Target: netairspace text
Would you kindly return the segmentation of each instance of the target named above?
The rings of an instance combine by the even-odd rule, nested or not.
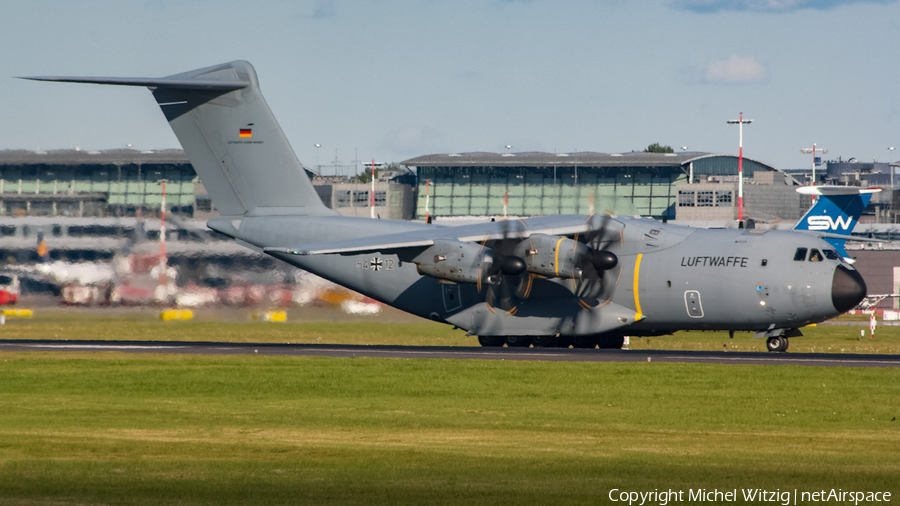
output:
[[[770,490],[753,488],[724,490],[702,489],[675,490],[631,491],[616,489],[609,490],[609,501],[626,503],[630,506],[665,506],[675,503],[688,503],[692,504],[702,502],[716,503],[721,502],[736,502],[740,500],[751,503],[771,503],[785,506],[803,504],[830,503],[839,504],[852,504],[887,503],[891,502],[891,492],[877,491],[846,491],[842,489],[826,489],[810,491],[786,490]]]

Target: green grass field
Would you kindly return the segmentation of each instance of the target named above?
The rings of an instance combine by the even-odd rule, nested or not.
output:
[[[1,353],[0,361],[0,504],[53,505],[96,504],[609,504],[609,490],[768,488],[772,489],[890,491],[900,498],[900,369],[640,363],[558,363],[461,360],[340,359],[304,357],[146,355],[115,353]],[[474,339],[439,324],[313,321],[287,324],[194,322],[160,322],[147,314],[83,315],[53,312],[0,326],[2,338],[214,340],[274,342],[352,342],[356,343],[474,345]],[[791,344],[794,351],[802,341],[854,351],[895,353],[893,328],[880,328],[875,340],[859,339],[859,326],[818,326]],[[633,346],[721,349],[722,343],[761,349],[763,343],[740,333],[730,343],[726,333],[679,333],[672,337],[632,340]]]
[[[298,358],[250,356],[206,357],[99,354],[3,353],[0,357],[0,504],[605,504],[611,488],[630,490],[722,488],[885,490],[900,493],[898,458],[900,379],[899,370],[661,364],[599,364],[432,360]]]

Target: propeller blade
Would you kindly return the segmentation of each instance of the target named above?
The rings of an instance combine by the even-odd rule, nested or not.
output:
[[[525,228],[523,223],[518,220],[505,220],[500,223],[503,238],[493,242],[490,247],[493,255],[494,261],[486,276],[486,280],[489,284],[485,294],[485,299],[489,306],[513,312],[518,304],[517,289],[520,283],[520,276],[527,271],[527,265],[524,259],[514,254],[514,249],[520,240]]]
[[[607,272],[614,270],[618,265],[618,257],[608,249],[617,238],[609,236],[609,226],[612,220],[609,216],[592,216],[588,218],[589,230],[585,238],[585,245],[589,248],[580,260],[582,275],[576,287],[575,292],[582,307],[590,308],[600,304],[603,299],[608,300],[611,295],[610,284],[606,280]],[[622,234],[616,234],[620,238]]]

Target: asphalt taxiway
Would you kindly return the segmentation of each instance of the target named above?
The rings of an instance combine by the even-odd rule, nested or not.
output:
[[[198,354],[207,355],[241,355],[252,354],[278,356],[370,357],[405,359],[454,359],[579,362],[655,362],[766,365],[789,365],[867,367],[900,367],[900,355],[795,353],[650,350],[598,350],[539,348],[502,348],[358,345],[312,344],[234,343],[227,342],[97,341],[23,340],[0,340],[0,351],[63,352],[104,352]]]

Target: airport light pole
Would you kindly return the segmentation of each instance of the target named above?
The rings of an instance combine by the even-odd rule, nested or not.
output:
[[[693,163],[692,161],[689,165],[689,184],[693,184]],[[688,146],[682,146],[681,149],[684,153],[688,150]]]
[[[893,155],[893,152],[895,148],[892,146],[888,148],[888,149],[890,153],[890,157],[889,168],[891,177],[890,180],[891,186],[893,192],[894,180]]]
[[[321,172],[319,164],[319,149],[322,145],[318,143],[315,144],[316,152],[316,172],[321,175]]]
[[[805,154],[812,154],[812,182],[811,186],[815,186],[816,180],[815,172],[816,164],[816,153],[818,150],[822,154],[827,154],[827,149],[823,148],[817,148],[815,142],[812,148],[807,148],[801,149],[801,152]]]
[[[507,218],[508,192],[507,190],[504,194],[503,203],[503,219],[506,220]],[[512,146],[513,145],[506,144],[505,147],[507,151],[507,155],[508,155],[512,154],[510,153]]]
[[[425,211],[425,216],[426,224],[430,224],[431,222],[429,214],[429,196],[430,180],[426,178],[425,183],[426,188]]]
[[[743,228],[743,215],[742,211],[743,203],[743,184],[742,161],[742,133],[743,125],[751,123],[754,120],[743,120],[742,111],[739,115],[739,119],[735,120],[727,120],[728,124],[739,124],[739,169],[738,173],[739,179],[738,206],[739,210],[738,209],[739,214],[738,218],[739,224],[739,228]]]
[[[574,169],[574,184],[576,188],[578,184],[577,160],[577,153],[578,151],[576,146],[575,150],[572,155],[573,155]]]
[[[556,185],[557,177],[557,150],[558,149],[554,148],[554,156],[553,160],[554,160],[553,164],[554,185]]]
[[[161,212],[160,235],[160,255],[158,268],[159,270],[159,285],[156,292],[156,298],[160,301],[164,302],[168,299],[167,286],[168,285],[167,274],[166,230],[165,222],[166,208],[166,179],[160,179],[161,189]]]

